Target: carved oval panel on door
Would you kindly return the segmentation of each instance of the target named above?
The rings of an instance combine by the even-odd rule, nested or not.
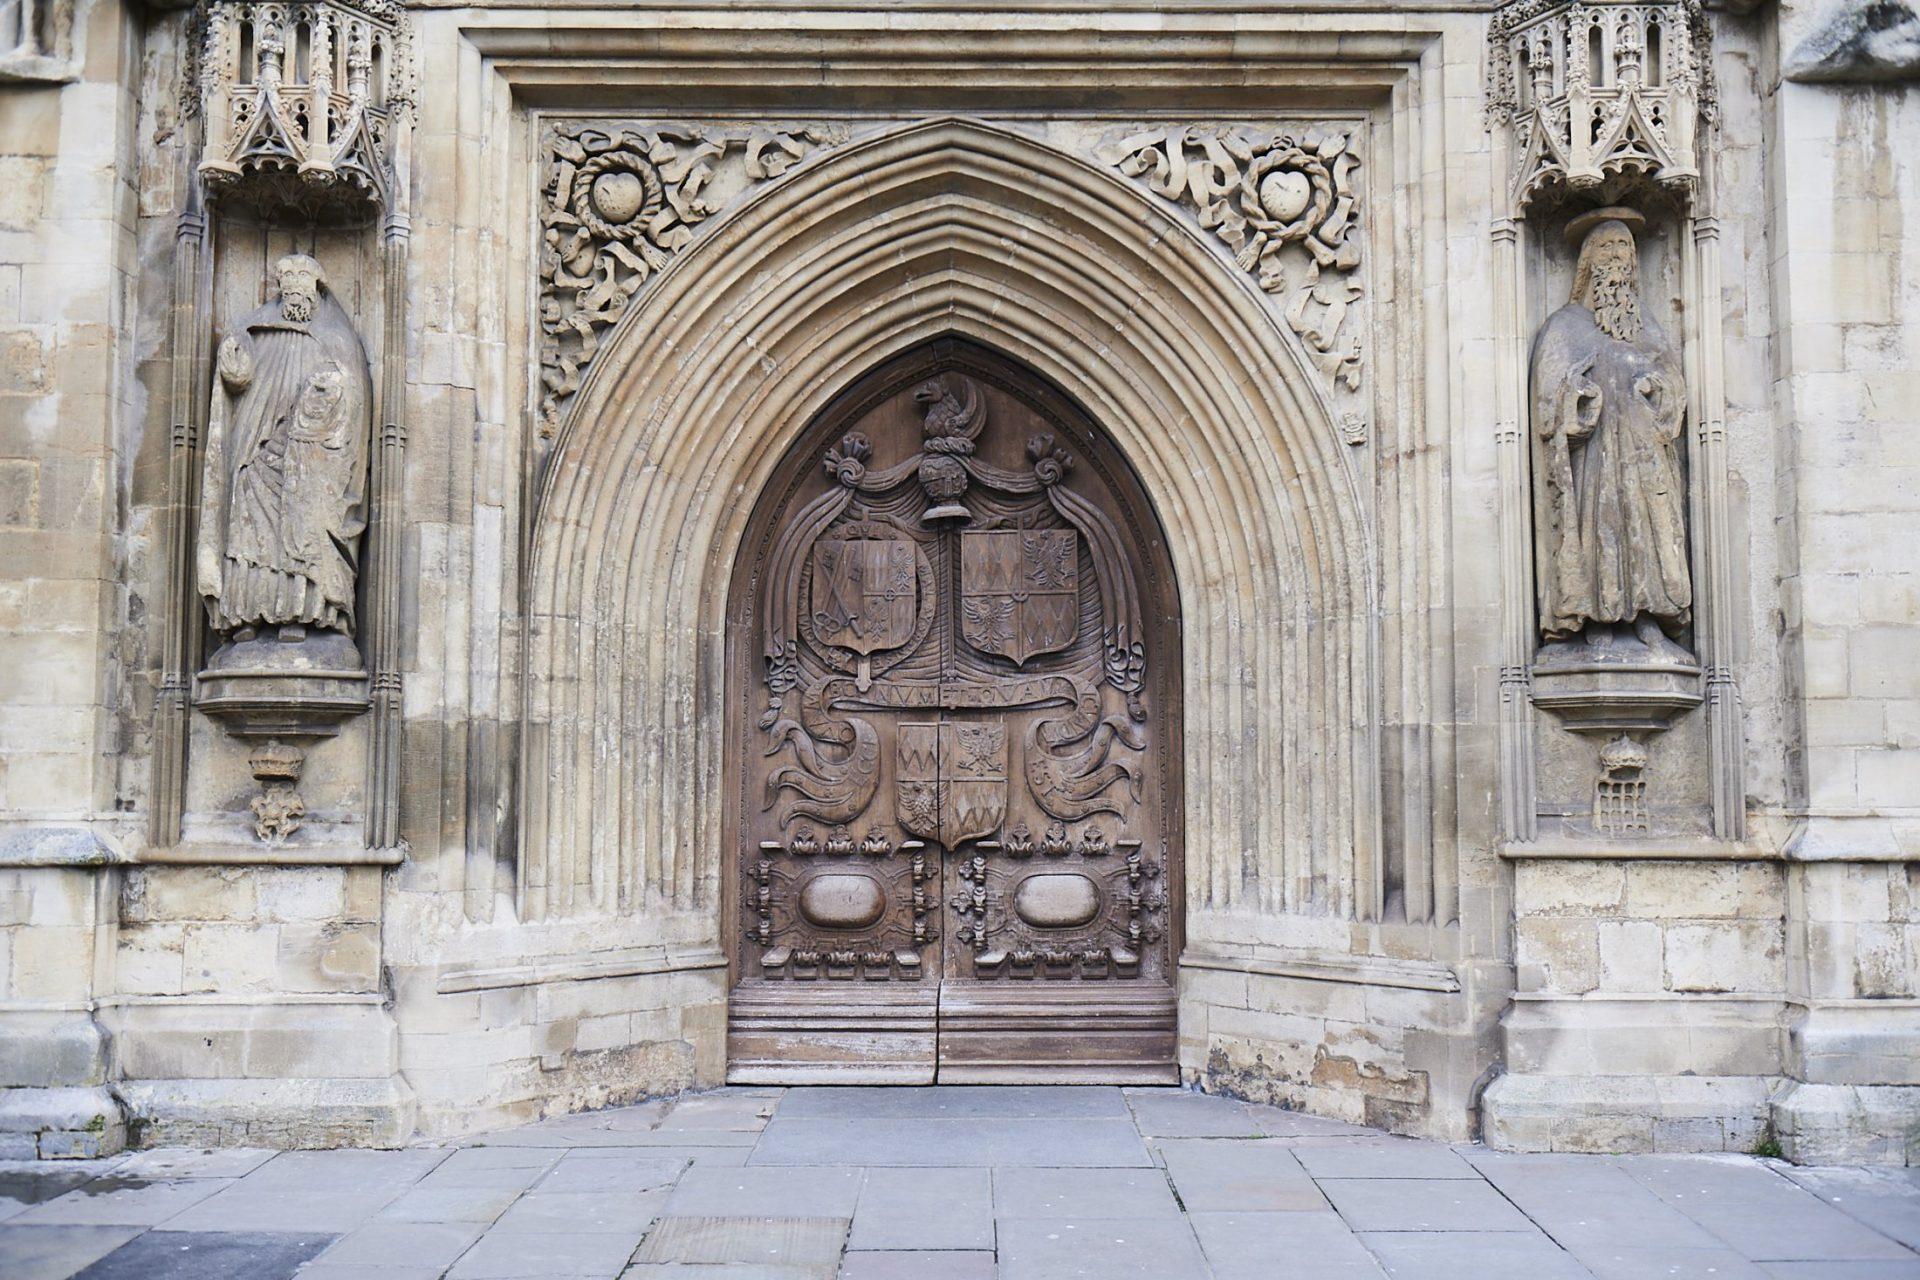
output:
[[[734,1080],[1175,1080],[1172,957],[1179,910],[1179,631],[1176,595],[1159,528],[1140,485],[1105,435],[1065,396],[1026,369],[982,348],[949,339],[893,361],[840,394],[791,449],[756,506],[734,581],[728,642],[731,899],[736,907],[728,1072]]]

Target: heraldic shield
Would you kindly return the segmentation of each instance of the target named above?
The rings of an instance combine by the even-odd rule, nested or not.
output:
[[[937,841],[951,851],[964,841],[993,835],[1005,819],[1007,800],[1007,735],[1005,725],[943,721],[936,723],[904,723],[899,726],[896,809],[901,825],[918,836]]]
[[[915,548],[904,538],[821,539],[815,546],[811,606],[815,636],[819,644],[847,649],[863,656],[900,647],[913,638],[917,597]]]
[[[1069,530],[962,531],[961,538],[962,633],[968,644],[982,652],[1000,655],[1021,666],[1033,656],[1067,648],[1077,635],[1079,606],[1079,560],[1077,534]]]

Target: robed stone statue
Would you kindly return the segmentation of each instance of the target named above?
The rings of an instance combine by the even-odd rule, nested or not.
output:
[[[1543,326],[1534,345],[1530,373],[1531,420],[1535,438],[1536,568],[1542,635],[1552,648],[1676,662],[1692,660],[1677,641],[1690,622],[1692,599],[1685,521],[1685,489],[1679,450],[1687,397],[1680,356],[1652,315],[1643,314],[1633,225],[1642,220],[1632,210],[1606,209],[1577,220],[1570,232],[1581,239],[1572,296]]]
[[[330,290],[318,261],[293,254],[276,263],[278,296],[242,319],[219,345],[207,436],[196,577],[214,629],[238,645],[275,633],[281,641],[302,642],[310,629],[352,636],[359,543],[365,528],[365,492],[372,404],[371,378],[364,345]]]

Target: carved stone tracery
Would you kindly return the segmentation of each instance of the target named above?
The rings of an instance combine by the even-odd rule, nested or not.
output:
[[[199,175],[217,197],[267,211],[289,209],[312,218],[355,217],[386,209],[393,204],[395,121],[416,95],[409,22],[395,0],[211,0],[199,18],[195,68],[205,125]]]
[[[1513,130],[1512,196],[1518,207],[1575,194],[1608,201],[1623,198],[1635,182],[1649,182],[1686,201],[1698,187],[1700,125],[1716,112],[1704,12],[1698,0],[1655,0],[1651,3],[1616,0],[1518,0],[1496,14],[1490,35],[1488,104],[1491,117]]]

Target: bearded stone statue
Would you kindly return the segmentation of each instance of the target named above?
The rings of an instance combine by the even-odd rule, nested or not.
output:
[[[285,642],[306,641],[309,628],[346,637],[352,636],[359,543],[365,528],[365,494],[372,402],[370,369],[360,336],[330,290],[318,261],[294,254],[276,263],[278,296],[242,319],[219,346],[206,445],[196,574],[212,627],[236,645],[274,634]]]
[[[1686,495],[1678,445],[1686,410],[1686,389],[1679,354],[1653,317],[1642,313],[1633,225],[1643,221],[1632,210],[1606,209],[1576,220],[1572,233],[1582,236],[1571,300],[1551,316],[1536,338],[1530,368],[1537,580],[1542,637],[1563,653],[1578,645],[1590,655],[1684,663],[1692,658],[1677,641],[1690,622],[1692,599],[1685,521]]]

